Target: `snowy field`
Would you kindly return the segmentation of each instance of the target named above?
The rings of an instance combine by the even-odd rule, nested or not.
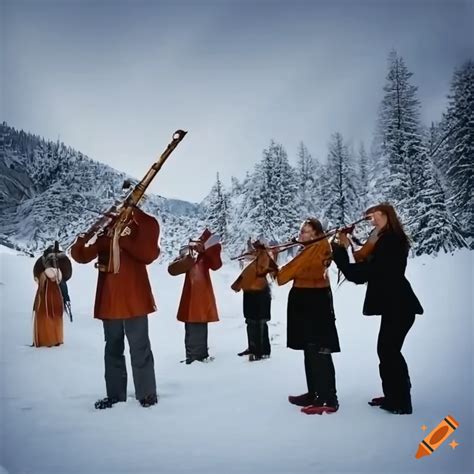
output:
[[[289,286],[273,289],[271,333],[272,358],[251,363],[235,355],[246,347],[245,326],[241,311],[242,295],[233,293],[229,287],[239,271],[237,266],[227,265],[212,275],[222,322],[209,325],[210,352],[216,359],[210,364],[195,363],[189,366],[178,362],[184,358],[184,327],[175,319],[183,278],[168,276],[165,266],[152,265],[149,270],[159,311],[150,317],[150,331],[160,399],[158,405],[144,410],[134,398],[133,381],[129,370],[128,402],[103,411],[93,410],[95,400],[105,395],[103,375],[103,335],[101,323],[91,317],[97,274],[92,265],[75,265],[69,286],[75,322],[65,321],[65,345],[52,349],[28,347],[32,339],[31,310],[35,289],[32,273],[34,260],[5,251],[0,254],[0,344],[0,473],[16,474],[229,473],[416,473],[473,473],[473,341],[472,284],[473,252],[464,251],[436,258],[422,257],[409,261],[408,276],[426,311],[418,317],[406,340],[404,350],[412,378],[413,416],[395,416],[367,405],[369,398],[381,394],[375,345],[380,318],[361,316],[365,287],[345,283],[337,289],[335,269],[331,268],[337,322],[342,352],[334,356],[340,409],[336,414],[307,416],[287,402],[287,395],[306,392],[302,353],[286,349],[286,303]],[[416,460],[415,455],[419,442],[449,413],[461,424],[455,433],[431,456]],[[454,439],[459,445],[454,449],[447,444]]]

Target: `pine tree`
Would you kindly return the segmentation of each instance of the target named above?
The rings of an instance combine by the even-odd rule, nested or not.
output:
[[[463,247],[467,247],[467,242],[463,239],[461,228],[447,208],[445,194],[439,176],[428,153],[424,152],[420,157],[423,175],[424,186],[413,199],[417,201],[408,204],[412,211],[404,225],[409,229],[414,243],[414,250],[416,255],[437,253],[442,250],[450,252]]]
[[[360,206],[358,200],[356,185],[356,178],[353,173],[354,165],[350,161],[349,153],[347,148],[340,133],[335,133],[332,136],[329,146],[327,170],[325,192],[325,200],[328,204],[325,213],[329,226],[337,226],[349,223],[355,219],[360,213]]]
[[[248,218],[249,211],[252,207],[255,177],[248,171],[245,177],[241,184],[239,193],[234,193],[231,197],[231,202],[229,214],[229,240],[226,247],[231,254],[235,255],[241,252],[245,243],[249,237],[254,237],[256,233],[255,228],[255,223]]]
[[[241,225],[247,235],[244,242],[250,237],[277,241],[288,238],[294,231],[299,216],[295,205],[296,201],[297,185],[294,171],[289,164],[286,152],[282,146],[271,139],[269,147],[263,151],[262,160],[255,166],[255,170],[245,188],[245,197],[240,211]]]
[[[474,249],[474,201],[473,197],[474,177],[474,62],[470,60],[454,73],[446,116],[443,122],[446,136],[445,159],[444,169],[446,174],[446,180],[448,188],[448,204],[456,219],[461,223],[465,237],[469,240],[470,247]]]
[[[359,198],[359,202],[362,208],[362,213],[370,204],[370,176],[369,159],[366,151],[363,142],[361,142],[358,153],[358,166],[359,174],[358,188],[357,190]]]
[[[205,220],[207,225],[212,232],[217,234],[221,237],[221,241],[225,243],[228,239],[228,224],[229,220],[228,207],[228,198],[224,190],[218,174],[217,172],[216,182],[211,190],[206,209],[206,216]]]
[[[253,237],[271,238],[275,238],[276,229],[273,221],[273,217],[278,212],[277,203],[277,197],[275,191],[272,186],[273,182],[273,176],[275,165],[272,150],[276,145],[272,139],[269,149],[264,149],[262,160],[256,166],[253,174],[247,186],[247,190],[246,197],[242,212],[244,227],[252,231]]]
[[[280,143],[273,148],[275,166],[272,185],[277,198],[277,213],[273,216],[273,220],[276,224],[279,238],[283,239],[291,237],[296,231],[300,217],[297,207],[297,193],[298,187],[294,170],[289,163],[287,153]]]
[[[403,59],[393,50],[389,56],[389,68],[386,85],[384,87],[385,94],[380,107],[377,136],[378,143],[377,170],[377,183],[380,198],[391,201],[398,206],[402,203],[412,202],[420,187],[420,166],[418,158],[422,150],[422,139],[419,123],[419,102],[417,98],[417,87],[409,83],[412,75],[408,70]],[[409,214],[410,209],[400,209],[404,211]]]
[[[296,207],[300,215],[305,216],[314,216],[317,210],[319,211],[318,194],[318,173],[320,165],[311,155],[303,142],[300,142],[297,152],[297,166],[296,170],[297,190],[297,196]]]

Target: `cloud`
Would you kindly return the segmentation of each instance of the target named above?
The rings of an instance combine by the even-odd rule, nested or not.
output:
[[[226,183],[232,174],[242,178],[253,166],[272,137],[282,143],[294,160],[298,141],[303,140],[314,155],[324,159],[330,134],[337,131],[357,144],[359,140],[370,142],[385,79],[387,54],[393,47],[404,57],[419,90],[424,123],[440,119],[453,70],[472,53],[469,14],[473,12],[468,2],[325,2],[217,1],[199,2],[7,2],[4,6],[4,96],[3,119],[13,125],[54,140],[58,138],[92,157],[140,178],[168,143],[174,130],[182,127],[190,132],[153,183],[152,191],[197,202],[207,194],[218,170]]]

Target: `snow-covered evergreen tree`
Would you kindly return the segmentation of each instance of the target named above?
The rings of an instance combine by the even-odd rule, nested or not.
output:
[[[222,243],[226,243],[228,240],[228,225],[229,219],[228,202],[228,198],[224,190],[218,174],[217,172],[216,182],[211,190],[209,197],[208,195],[206,210],[206,216],[205,220],[208,227],[213,233],[217,233],[221,238]]]
[[[358,182],[358,188],[357,190],[359,198],[359,203],[361,206],[361,212],[363,212],[368,206],[372,204],[371,200],[370,191],[370,166],[369,159],[364,145],[362,141],[358,151],[358,157],[357,157],[359,181]]]
[[[280,239],[289,238],[294,235],[298,227],[301,216],[296,204],[298,187],[294,170],[289,163],[287,153],[280,143],[273,148],[275,168],[272,185],[277,197],[278,212],[274,218],[278,231],[278,235]]]
[[[300,216],[315,216],[320,210],[321,166],[317,160],[312,157],[304,143],[300,142],[297,152],[297,166],[296,170],[297,192],[296,208]]]
[[[281,145],[272,140],[268,148],[264,150],[262,160],[255,166],[255,170],[244,189],[245,195],[239,214],[241,225],[247,235],[242,244],[250,237],[254,238],[261,237],[266,239],[279,241],[288,238],[295,230],[299,217],[297,210],[295,206],[296,202],[297,184],[294,171],[288,161],[287,153]]]
[[[410,209],[406,208],[407,203],[413,200],[421,186],[419,157],[422,151],[422,138],[419,122],[419,102],[417,96],[417,87],[410,83],[411,74],[408,70],[402,57],[398,56],[396,52],[392,51],[389,56],[389,68],[386,85],[384,87],[385,94],[380,107],[377,134],[379,154],[376,158],[377,162],[377,185],[379,198],[393,202],[403,214],[409,215]]]
[[[443,119],[444,132],[446,136],[443,160],[443,168],[445,172],[448,189],[448,204],[451,211],[462,226],[464,235],[469,242],[471,248],[474,248],[474,200],[473,196],[474,178],[474,63],[471,59],[455,72],[452,80],[447,113]]]
[[[467,246],[459,224],[448,210],[446,204],[446,197],[439,176],[428,153],[424,152],[419,158],[422,168],[424,185],[409,204],[411,212],[405,224],[409,231],[414,244],[413,248],[416,255],[429,254],[435,254],[442,250],[448,252]]]
[[[358,217],[361,212],[357,191],[357,178],[354,174],[355,167],[351,160],[347,147],[344,143],[342,135],[339,132],[332,135],[329,147],[324,193],[327,206],[325,213],[329,227],[337,226],[350,223]]]
[[[245,200],[241,211],[242,221],[246,229],[251,232],[253,237],[275,238],[277,231],[273,218],[278,213],[278,199],[275,191],[272,185],[275,166],[274,157],[272,150],[277,145],[272,141],[269,148],[263,151],[263,155],[262,159],[256,166],[253,174],[245,189],[246,193]]]

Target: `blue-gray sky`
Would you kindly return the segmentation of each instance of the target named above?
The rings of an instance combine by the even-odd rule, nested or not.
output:
[[[241,178],[258,160],[272,137],[286,147],[291,161],[295,163],[297,144],[303,140],[313,155],[324,160],[330,135],[337,130],[357,148],[363,139],[369,147],[385,80],[387,55],[392,48],[404,57],[419,90],[424,124],[439,119],[446,105],[446,98],[454,69],[473,56],[474,1],[470,0],[343,1],[205,0],[143,1],[1,0],[1,121],[53,140],[59,139],[94,158],[140,179],[168,143],[174,130],[181,128],[190,131],[150,187],[150,192],[199,202],[211,188],[218,170],[226,184],[232,175]]]

